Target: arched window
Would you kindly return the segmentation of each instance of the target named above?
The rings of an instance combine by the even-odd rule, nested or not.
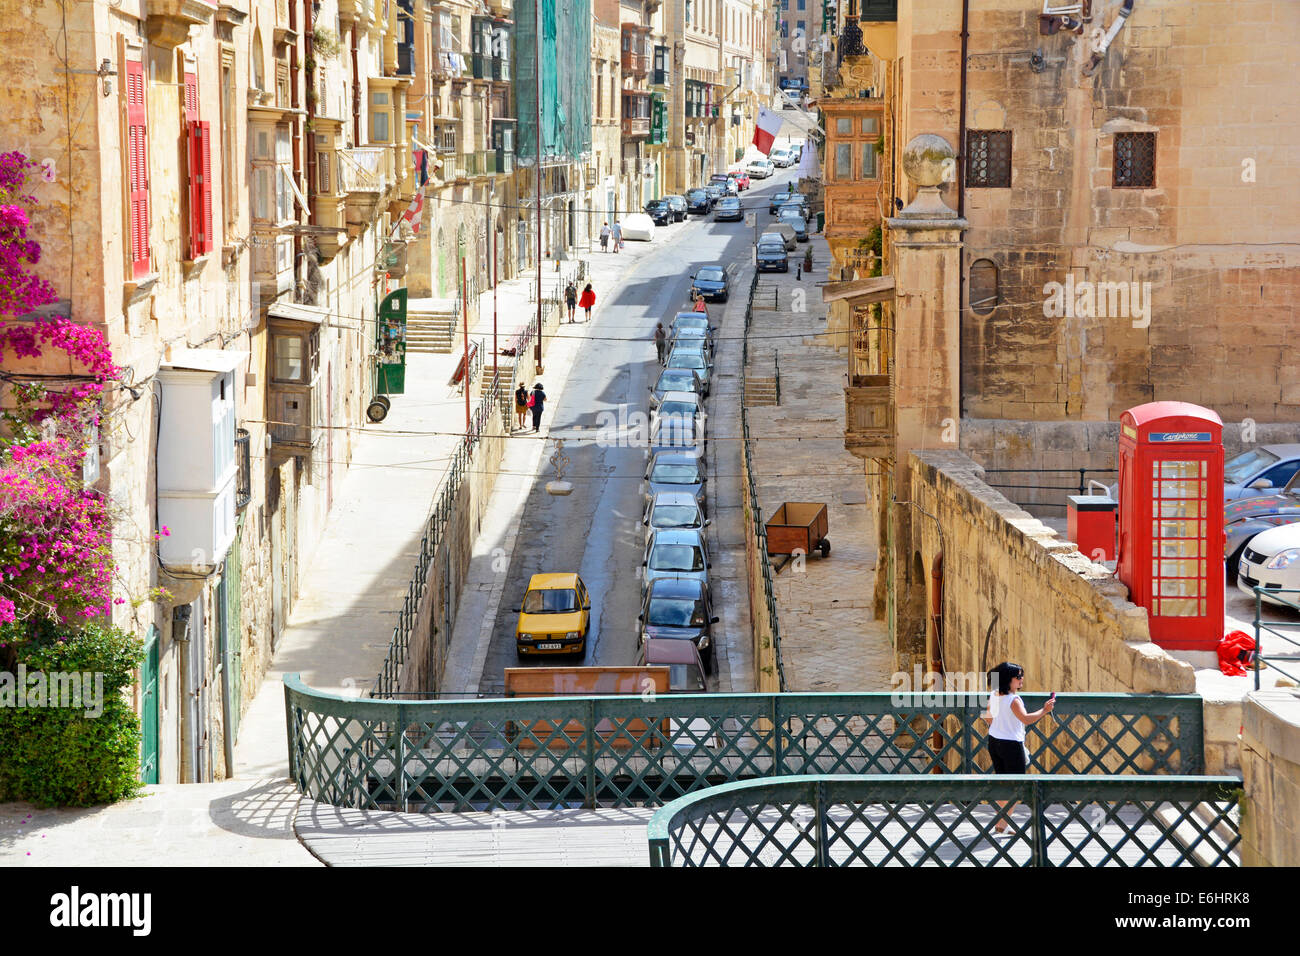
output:
[[[999,302],[998,269],[991,259],[980,259],[971,263],[968,273],[968,300],[970,308],[975,314],[983,316],[992,313]]]

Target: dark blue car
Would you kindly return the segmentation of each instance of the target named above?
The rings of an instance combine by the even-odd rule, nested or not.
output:
[[[688,190],[686,197],[689,213],[706,214],[711,211],[713,204],[713,199],[706,190],[699,188]]]
[[[653,200],[646,203],[644,207],[644,212],[649,215],[656,226],[667,225],[673,221],[673,215],[671,205],[663,200]]]
[[[708,265],[700,268],[698,272],[692,276],[693,282],[691,293],[692,297],[700,293],[704,298],[726,303],[729,295],[729,282],[724,267],[716,265]]]
[[[762,240],[756,246],[756,266],[758,271],[776,271],[789,272],[788,257],[784,243],[774,240]]]

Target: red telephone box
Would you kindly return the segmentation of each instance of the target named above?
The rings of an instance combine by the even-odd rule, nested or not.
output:
[[[1154,402],[1123,412],[1119,441],[1119,548],[1117,571],[1119,579],[1129,587],[1132,601],[1148,610],[1151,640],[1167,649],[1214,650],[1222,636],[1224,623],[1223,424],[1215,412],[1187,402]]]

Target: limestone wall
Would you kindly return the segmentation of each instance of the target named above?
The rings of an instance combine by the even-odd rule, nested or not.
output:
[[[1275,689],[1254,692],[1245,700],[1241,744],[1241,760],[1245,793],[1240,824],[1242,863],[1247,866],[1300,866],[1300,698],[1294,690]]]
[[[930,658],[937,655],[935,628],[930,616],[935,557],[943,553],[942,658],[945,672],[981,672],[1005,659],[1026,667],[1028,689],[1065,692],[1154,693],[1195,693],[1194,670],[1150,642],[1146,612],[1129,601],[1125,587],[1045,526],[982,482],[982,469],[960,452],[914,451],[910,460],[911,559],[908,592],[898,596],[898,633],[923,629]]]

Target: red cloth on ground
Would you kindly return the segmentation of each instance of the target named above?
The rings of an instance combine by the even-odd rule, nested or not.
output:
[[[1218,644],[1219,665],[1221,672],[1228,676],[1242,676],[1247,672],[1247,666],[1252,663],[1256,645],[1253,637],[1242,631],[1236,630],[1225,635]]]

